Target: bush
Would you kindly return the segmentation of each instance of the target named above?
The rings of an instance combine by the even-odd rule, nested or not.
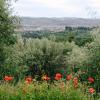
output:
[[[73,45],[73,43],[69,43],[67,42],[64,44],[60,42],[61,43],[58,43],[54,41],[49,40],[45,38],[41,39],[27,39],[25,40],[20,37],[18,37],[18,41],[15,45],[7,47],[5,53],[6,51],[6,57],[7,59],[5,61],[5,66],[11,69],[11,70],[15,69],[15,74],[16,72],[16,67],[18,70],[18,67],[27,66],[27,70],[26,74],[34,76],[34,74],[39,74],[39,75],[43,73],[49,74],[50,76],[54,76],[53,75],[60,66],[64,66],[67,67],[66,56],[67,58],[68,52],[71,52]]]
[[[9,5],[10,4],[10,0],[9,1],[7,0],[0,0],[0,67],[1,67],[5,60],[5,53],[3,52],[5,45],[7,45],[5,46],[10,45],[15,43],[15,37],[12,35],[15,33],[14,30],[14,26],[13,21],[14,17],[12,17],[10,11],[11,13]]]

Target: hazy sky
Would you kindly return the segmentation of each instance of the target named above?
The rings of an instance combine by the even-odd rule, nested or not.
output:
[[[13,6],[15,11],[14,13],[21,16],[39,17],[75,17],[88,18],[92,18],[90,17],[96,18],[94,17],[99,18],[100,16],[100,0],[19,0],[15,3],[13,3]]]

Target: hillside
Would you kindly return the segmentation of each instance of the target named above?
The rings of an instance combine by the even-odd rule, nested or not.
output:
[[[37,31],[41,30],[54,31],[62,31],[64,30],[66,26],[73,27],[95,27],[100,26],[100,19],[89,19],[75,18],[35,18],[25,17],[21,17],[20,20],[20,25],[21,25],[19,29],[17,30],[20,31]]]

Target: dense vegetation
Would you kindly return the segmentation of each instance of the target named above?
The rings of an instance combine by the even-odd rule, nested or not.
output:
[[[9,45],[14,44],[15,40],[14,35],[13,37],[14,31],[14,26],[13,21],[14,17],[10,16],[9,12],[10,14],[10,12],[8,8],[10,3],[8,2],[10,1],[4,0],[0,0],[0,66],[2,66],[2,63],[3,65],[5,59],[5,55],[3,51],[4,51],[4,46],[8,46]]]
[[[85,44],[85,43],[93,41],[92,40],[92,36],[91,38],[90,32],[94,29],[96,28],[90,28],[86,27],[80,28],[82,27],[73,27],[75,28],[70,27],[66,27],[65,30],[65,31],[56,32],[44,31],[32,31],[20,33],[22,34],[22,37],[29,38],[39,38],[40,39],[45,37],[49,39],[55,38],[56,40],[54,41],[58,42],[61,41],[59,42],[64,42],[69,41],[70,42],[74,41],[75,43],[76,44],[80,46],[86,45]]]
[[[4,99],[11,100],[33,100],[31,99],[39,100],[43,100],[41,99],[48,100],[99,100],[100,98],[100,85],[99,87],[100,81],[100,32],[99,28],[94,30],[80,28],[68,30],[67,28],[64,32],[38,32],[38,35],[35,31],[32,38],[27,36],[28,34],[27,35],[15,34],[14,30],[14,26],[13,22],[14,18],[10,14],[9,3],[11,3],[7,0],[1,0],[0,3],[0,100],[6,100]]]

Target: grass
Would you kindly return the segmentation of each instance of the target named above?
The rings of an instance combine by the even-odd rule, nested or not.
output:
[[[80,87],[80,88],[75,89],[71,83],[69,82],[66,83],[66,84],[63,82],[56,82],[53,84],[49,84],[45,81],[46,82],[42,82],[40,83],[38,82],[34,82],[30,84],[27,84],[23,82],[20,82],[15,86],[7,82],[0,85],[0,100],[95,100],[92,98],[93,97],[89,95],[84,93],[83,90],[85,90],[81,88],[81,84]]]

